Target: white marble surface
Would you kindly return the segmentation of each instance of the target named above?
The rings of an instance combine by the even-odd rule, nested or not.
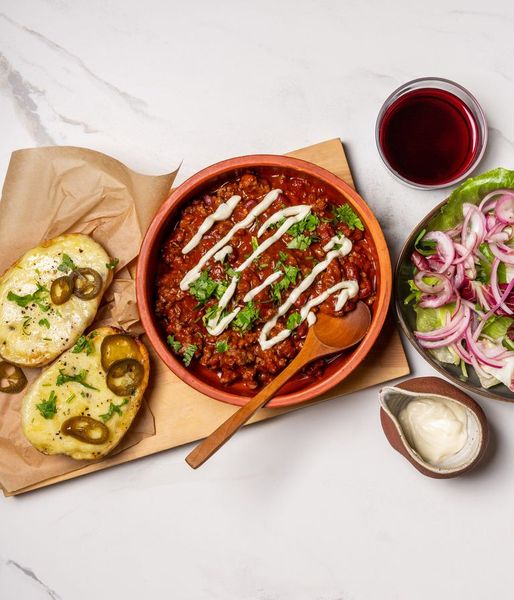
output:
[[[183,462],[184,448],[16,499],[0,499],[0,598],[4,600],[142,598],[193,600],[348,600],[511,598],[514,584],[514,405],[482,400],[494,433],[491,450],[483,466],[470,476],[448,482],[425,479],[387,445],[378,422],[377,389],[372,389],[244,430],[221,454],[196,473]],[[477,94],[487,114],[491,133],[489,149],[480,169],[502,165],[513,168],[514,8],[510,0],[482,2],[337,1],[178,2],[119,0],[0,0],[0,174],[4,174],[12,149],[45,144],[84,145],[109,153],[144,172],[164,172],[184,159],[180,180],[210,163],[234,155],[257,152],[279,153],[339,135],[345,143],[359,189],[378,215],[395,255],[406,234],[443,194],[411,191],[392,179],[379,162],[373,139],[374,119],[382,100],[399,84],[416,76],[435,75],[457,80]],[[434,373],[408,348],[414,374]]]

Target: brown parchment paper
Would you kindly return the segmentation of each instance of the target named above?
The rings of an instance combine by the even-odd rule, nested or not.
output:
[[[159,206],[168,196],[177,171],[162,176],[148,176],[134,172],[118,161],[101,153],[78,147],[47,147],[14,151],[11,157],[0,200],[0,274],[28,250],[42,241],[64,233],[77,232],[89,234],[104,247],[111,256],[119,259],[113,283],[108,290],[93,326],[112,324],[136,333],[140,332],[134,285],[135,262],[143,236]],[[62,456],[46,456],[34,449],[24,437],[20,423],[20,407],[24,392],[17,395],[0,394],[0,484],[8,492],[84,467],[89,461],[78,461]],[[141,409],[131,428],[115,451],[119,453],[155,433],[154,418],[147,404],[143,402]],[[24,369],[30,383],[39,375],[40,369]]]

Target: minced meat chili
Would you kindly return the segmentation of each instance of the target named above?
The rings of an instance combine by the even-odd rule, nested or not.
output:
[[[353,309],[359,299],[371,306],[375,298],[375,267],[374,250],[357,215],[345,201],[307,178],[263,169],[244,173],[239,177],[222,185],[215,190],[192,200],[181,212],[162,248],[162,258],[157,276],[155,308],[171,350],[180,357],[189,368],[207,368],[227,390],[235,384],[248,393],[268,382],[292,360],[301,348],[308,331],[307,320],[295,327],[300,310],[308,301],[342,280],[357,280],[359,287],[358,296],[348,300],[339,313],[335,311],[337,292],[312,310],[339,316]],[[312,207],[309,221],[292,228],[241,273],[237,288],[227,310],[243,307],[237,318],[218,336],[209,335],[205,325],[234,274],[233,270],[251,254],[256,246],[276,231],[277,227],[268,229],[257,241],[257,231],[267,218],[281,208],[307,203]],[[293,332],[288,338],[266,350],[262,349],[258,340],[260,331],[265,322],[272,318],[291,292],[327,254],[322,248],[337,234],[343,234],[352,241],[353,247],[349,255],[336,257],[277,324],[271,335],[288,326]],[[180,290],[180,283],[185,274],[196,266],[201,257],[272,190],[278,188],[283,192],[264,213],[259,216],[251,227],[238,231],[231,240],[232,252],[221,261],[211,258],[202,271],[201,278],[186,291]],[[206,219],[218,206],[236,194],[242,197],[229,219],[215,223],[193,250],[184,255],[182,250]],[[286,275],[264,289],[250,302],[245,305],[243,297],[279,268]],[[308,366],[304,372],[317,377],[322,372],[325,362],[321,360]]]

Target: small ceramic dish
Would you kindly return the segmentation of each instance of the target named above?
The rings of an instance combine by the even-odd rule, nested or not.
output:
[[[405,457],[416,469],[426,476],[439,479],[455,477],[469,471],[476,466],[486,451],[489,436],[487,420],[481,408],[473,399],[451,384],[437,377],[422,377],[408,380],[397,385],[384,387],[380,392],[380,415],[382,427],[387,438],[392,447]],[[414,399],[420,397],[453,401],[465,408],[467,416],[467,440],[461,450],[455,454],[442,460],[436,464],[430,463],[422,458],[418,452],[411,445],[400,423],[399,414],[406,405]]]

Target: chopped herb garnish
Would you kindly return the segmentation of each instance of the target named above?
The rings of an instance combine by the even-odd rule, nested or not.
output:
[[[220,353],[224,353],[225,352],[229,349],[229,345],[227,341],[225,340],[221,340],[217,342],[216,343],[216,352]]]
[[[255,236],[252,236],[251,241],[253,251],[255,252],[259,245],[258,240]]]
[[[200,303],[204,303],[215,294],[216,290],[218,286],[218,283],[210,278],[207,270],[204,270],[196,281],[193,282],[189,288],[189,293],[195,297]]]
[[[71,403],[76,397],[77,396],[73,393],[67,398],[66,403]]]
[[[240,310],[236,316],[231,323],[232,327],[242,332],[246,331],[251,328],[252,324],[259,316],[259,309],[255,305],[253,301],[251,301],[246,304],[244,308]]]
[[[315,239],[314,237],[306,234],[306,232],[314,232],[319,223],[319,218],[314,214],[310,212],[304,219],[290,227],[286,232],[294,238],[287,244],[288,248],[293,249],[306,250]]]
[[[44,318],[44,319],[39,320],[38,324],[40,325],[38,326],[44,327],[48,329],[50,328],[50,324],[48,320],[49,319]]]
[[[268,227],[268,229],[278,229],[284,224],[285,220],[285,218],[281,218],[281,219],[275,222],[270,224]]]
[[[223,295],[228,287],[228,284],[225,282],[219,282],[217,286],[217,288],[215,294],[218,300],[222,298]]]
[[[88,356],[94,352],[94,347],[91,343],[88,337],[83,335],[79,337],[79,338],[73,348],[71,353],[80,353],[85,351]]]
[[[281,265],[284,269],[284,276],[276,283],[272,286],[271,291],[271,298],[276,302],[281,304],[282,298],[282,292],[289,288],[291,284],[295,284],[299,271],[298,267],[291,265]]]
[[[78,373],[74,375],[64,373],[64,369],[59,369],[59,375],[56,381],[56,385],[60,386],[68,382],[75,382],[87,388],[92,390],[99,391],[99,390],[86,382],[86,379],[88,372],[87,370],[83,369]]]
[[[26,335],[30,335],[29,326],[31,322],[31,318],[27,316],[24,320],[23,319],[22,326],[23,334]]]
[[[220,310],[219,306],[215,304],[207,308],[202,318],[203,323],[207,328],[208,321],[212,319],[216,318]]]
[[[364,231],[364,227],[359,217],[349,204],[346,203],[340,206],[334,207],[334,212],[333,210],[334,217],[337,222],[342,222],[346,223],[348,227],[352,230],[357,229]]]
[[[437,253],[437,243],[433,240],[422,240],[426,233],[426,229],[423,229],[419,234],[416,239],[414,243],[415,250],[420,254],[424,256],[429,256],[433,255]]]
[[[122,414],[121,407],[125,406],[130,401],[126,398],[118,405],[111,402],[107,413],[99,415],[104,423],[111,419],[115,413],[121,416]]]
[[[309,213],[307,216],[297,223],[291,226],[287,231],[288,235],[296,236],[303,233],[307,231],[311,232],[315,230],[319,224],[319,219],[314,213]]]
[[[112,270],[114,270],[117,266],[119,263],[119,258],[113,258],[105,265],[107,269]]]
[[[185,367],[189,366],[193,358],[195,353],[198,348],[198,346],[194,344],[189,344],[186,348],[183,355],[183,360]]]
[[[289,314],[286,325],[287,329],[292,330],[299,326],[302,320],[300,313],[296,312]]]
[[[47,399],[36,405],[36,407],[39,411],[43,418],[48,419],[52,419],[57,412],[56,403],[57,397],[53,389],[50,393],[48,401]]]
[[[309,236],[303,234],[299,234],[299,235],[293,238],[287,245],[288,248],[293,249],[303,250],[303,251],[307,250],[312,243],[313,242],[313,238]]]
[[[177,341],[173,335],[168,335],[167,340],[167,344],[171,347],[174,352],[178,353],[182,347],[182,345],[178,340]]]
[[[60,271],[65,273],[76,270],[78,268],[77,267],[74,262],[68,254],[64,254],[63,253],[62,258],[60,265],[56,268]]]
[[[26,295],[18,295],[11,291],[8,292],[7,299],[17,304],[21,307],[27,307],[29,304],[34,303],[44,312],[46,312],[50,309],[50,305],[46,301],[49,293],[47,288],[37,283],[37,289],[34,293]]]

